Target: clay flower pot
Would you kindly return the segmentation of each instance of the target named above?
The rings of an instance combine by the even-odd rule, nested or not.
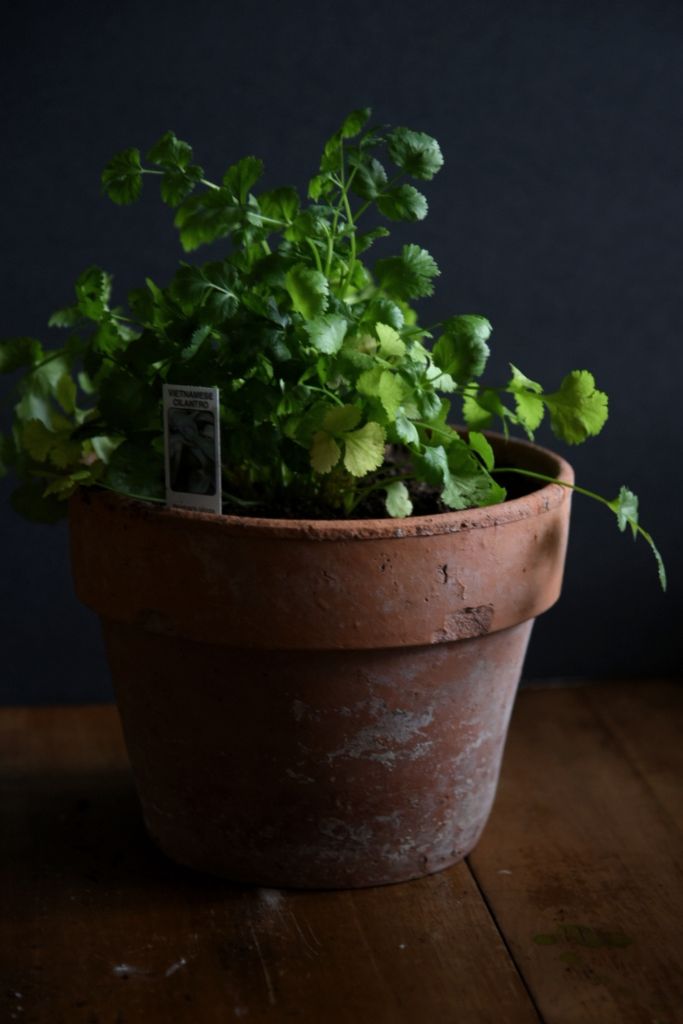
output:
[[[72,501],[70,513],[72,557],[77,595],[100,614],[124,731],[148,831],[164,851],[177,862],[239,881],[294,887],[358,887],[401,881],[438,871],[464,857],[477,842],[493,802],[510,713],[533,620],[559,597],[568,530],[571,490],[552,483],[498,506],[401,520],[302,521],[257,519],[157,508],[104,492],[81,491]],[[525,442],[497,442],[499,458],[571,482],[572,469],[558,456]]]

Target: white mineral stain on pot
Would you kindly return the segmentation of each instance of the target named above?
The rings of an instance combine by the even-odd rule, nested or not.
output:
[[[401,814],[397,809],[390,814],[386,815],[377,815],[374,820],[381,825],[390,825],[395,828],[399,828],[401,826],[402,818]]]
[[[291,706],[291,712],[296,722],[300,722],[304,720],[317,721],[320,719],[320,711],[312,707],[299,699],[294,699]]]
[[[413,760],[424,755],[431,741],[405,749],[404,745],[409,743],[433,721],[434,711],[433,706],[420,713],[413,713],[403,709],[389,709],[384,702],[372,698],[372,711],[375,715],[375,722],[360,729],[341,747],[326,754],[327,760],[330,765],[341,758],[362,759],[371,760],[389,767],[399,760]]]
[[[322,835],[326,836],[336,841],[341,841],[358,846],[365,846],[373,840],[373,830],[368,824],[353,826],[339,819],[329,818],[318,821],[318,829]]]
[[[286,771],[286,775],[292,779],[302,784],[311,784],[315,782],[315,779],[302,773],[295,772],[295,771],[289,768]]]

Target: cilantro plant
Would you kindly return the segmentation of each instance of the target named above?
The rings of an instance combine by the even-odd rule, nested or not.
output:
[[[550,392],[513,365],[508,383],[498,389],[481,382],[489,354],[490,322],[482,315],[460,314],[428,327],[420,325],[413,303],[432,294],[439,268],[429,252],[414,243],[369,265],[367,254],[376,240],[390,234],[386,223],[424,219],[428,203],[417,184],[431,180],[444,163],[438,142],[420,131],[368,126],[369,109],[352,112],[324,146],[319,170],[308,184],[307,201],[291,186],[256,192],[264,165],[251,155],[230,166],[218,183],[208,180],[188,144],[167,131],[143,160],[134,147],[115,155],[102,174],[103,191],[118,205],[138,199],[145,178],[159,178],[162,200],[175,210],[174,219],[184,251],[227,240],[217,257],[205,263],[181,263],[166,288],[148,279],[128,296],[127,307],[112,304],[112,275],[97,267],[88,268],[75,283],[75,302],[53,314],[48,324],[66,330],[66,342],[46,349],[36,338],[20,337],[0,342],[0,372],[22,371],[11,434],[1,439],[0,467],[11,467],[21,483],[12,498],[16,509],[37,520],[50,521],[64,514],[65,500],[79,487],[100,486],[146,500],[163,500],[162,383],[219,386],[221,402],[223,511],[316,517],[373,515],[408,516],[414,511],[460,509],[503,502],[507,493],[499,480],[515,469],[495,466],[493,449],[482,431],[496,422],[521,427],[531,440],[546,414],[557,437],[573,445],[599,433],[608,416],[607,399],[588,370],[573,370]],[[616,514],[618,525],[644,537],[655,551],[664,584],[662,563],[651,537],[639,526],[636,496],[625,486],[613,501],[593,494]],[[460,433],[450,423],[454,417],[468,428]]]

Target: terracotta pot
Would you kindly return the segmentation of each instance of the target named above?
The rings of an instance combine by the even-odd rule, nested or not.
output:
[[[566,545],[571,491],[554,484],[494,507],[400,520],[312,521],[264,520],[158,508],[102,492],[81,491],[71,502],[72,564],[78,597],[101,616],[124,731],[148,830],[164,851],[179,863],[234,879],[274,886],[356,887],[401,881],[437,871],[464,857],[476,843],[492,806],[510,713],[533,620],[559,597]],[[526,443],[498,441],[499,459],[572,481],[572,469],[556,455]]]

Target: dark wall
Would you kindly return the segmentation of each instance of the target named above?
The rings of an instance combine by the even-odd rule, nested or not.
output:
[[[618,533],[607,510],[577,498],[563,602],[538,623],[526,669],[528,677],[672,675],[678,672],[681,554],[675,538],[683,449],[677,398],[683,375],[681,316],[683,9],[677,0],[627,0],[619,3],[471,2],[263,3],[122,3],[103,5],[19,4],[3,26],[0,77],[3,112],[1,179],[3,202],[1,335],[41,334],[50,311],[69,301],[75,275],[94,262],[115,272],[120,297],[146,274],[165,282],[180,253],[168,212],[152,193],[137,207],[117,209],[99,193],[99,172],[112,153],[129,145],[148,146],[168,127],[194,144],[198,159],[214,177],[233,160],[252,152],[266,159],[269,185],[303,182],[313,170],[321,142],[351,108],[372,103],[378,120],[426,130],[441,141],[446,167],[426,189],[432,212],[427,221],[399,234],[430,249],[443,270],[426,321],[457,312],[484,312],[495,324],[491,379],[504,372],[508,358],[550,386],[571,368],[590,368],[611,398],[611,418],[602,436],[568,453],[582,484],[612,497],[624,482],[640,493],[643,522],[659,540],[673,580],[668,597],[660,595],[649,551]],[[74,602],[68,572],[65,529],[26,525],[7,507],[8,481],[0,484],[3,550],[0,600],[3,653],[0,701],[59,702],[103,699],[110,695],[96,620]]]

